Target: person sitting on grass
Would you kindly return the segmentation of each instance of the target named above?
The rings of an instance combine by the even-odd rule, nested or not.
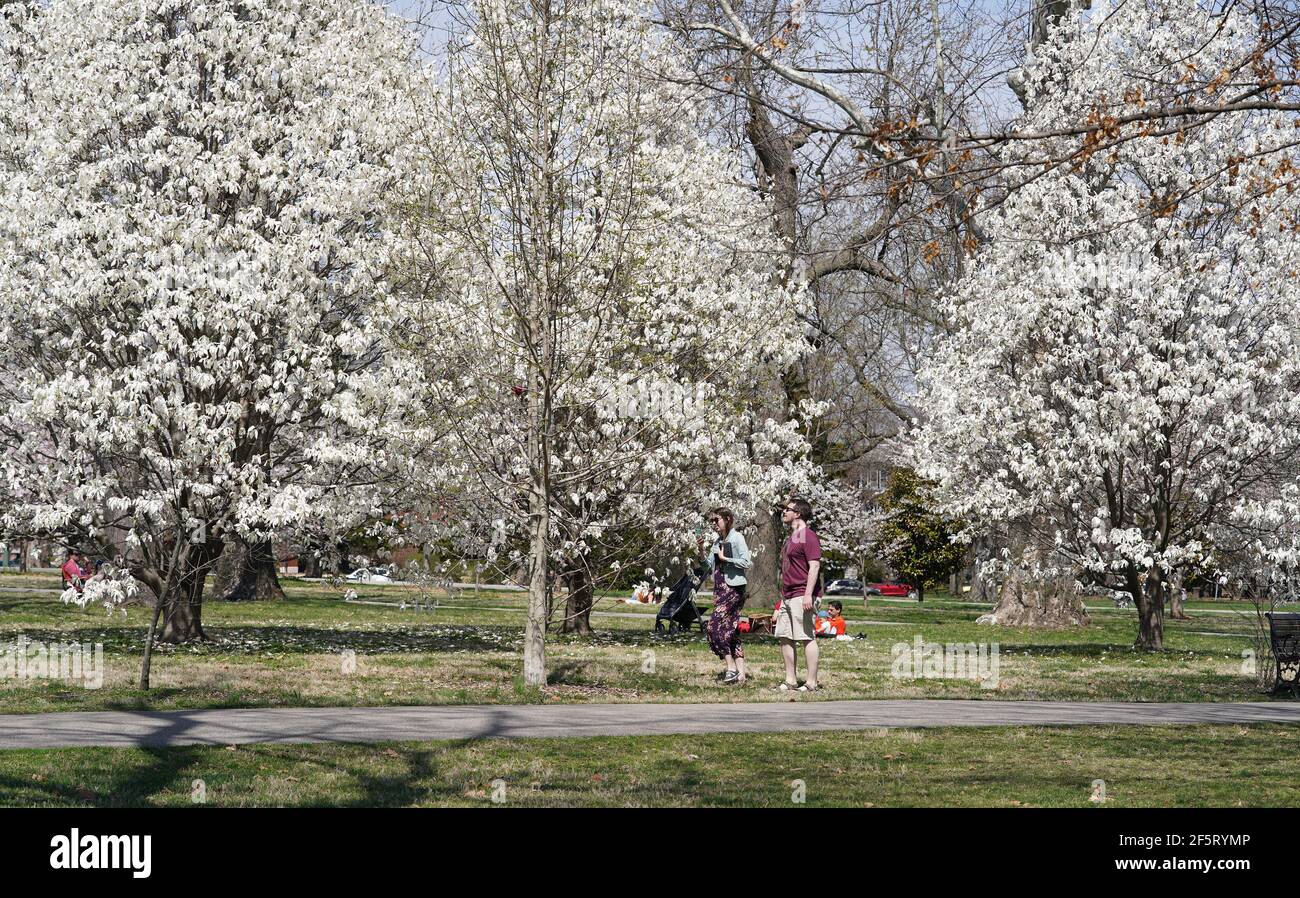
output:
[[[832,638],[845,635],[846,631],[846,621],[842,614],[842,602],[838,600],[831,600],[828,604],[829,611],[819,613],[815,621],[815,632],[817,637],[828,637]]]

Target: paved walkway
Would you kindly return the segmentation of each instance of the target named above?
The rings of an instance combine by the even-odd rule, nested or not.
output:
[[[1015,725],[1277,723],[1300,725],[1300,703],[1112,703],[948,700],[895,700],[891,701],[811,701],[721,704],[603,704],[442,706],[432,707],[231,709],[164,712],[76,712],[0,715],[0,748],[113,747],[420,740],[803,731],[844,730],[889,727],[992,726]]]

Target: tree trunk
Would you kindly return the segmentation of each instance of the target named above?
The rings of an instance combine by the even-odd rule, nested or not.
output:
[[[198,577],[193,573],[187,572],[173,589],[171,599],[166,603],[162,631],[158,638],[162,643],[177,644],[192,641],[203,641],[207,638],[202,628],[201,617],[202,586],[198,582]]]
[[[163,605],[161,598],[155,596],[155,605],[147,635],[145,648],[143,656],[139,687],[142,691],[150,689],[152,652],[156,637],[158,623]]]
[[[285,596],[278,579],[278,572],[272,544],[269,540],[249,543],[239,539],[229,541],[218,563],[214,581],[214,592],[225,601],[283,600]]]
[[[1166,587],[1170,598],[1170,618],[1177,620],[1191,620],[1184,609],[1185,592],[1182,586],[1183,577],[1181,572],[1170,572]]]
[[[594,601],[594,590],[592,581],[584,569],[579,569],[570,578],[562,632],[584,635],[591,635],[593,631],[590,621],[590,614]]]
[[[993,539],[987,535],[983,535],[975,539],[972,550],[971,577],[971,588],[970,601],[975,602],[990,602],[996,604],[999,597],[999,590],[998,585],[993,578],[984,575],[983,571],[985,563],[989,561],[994,549]]]
[[[220,546],[213,547],[210,543],[191,547],[183,553],[180,562],[183,567],[172,579],[173,584],[163,610],[163,629],[158,639],[162,642],[173,644],[207,639],[201,625],[201,611],[206,577],[212,564],[220,553]]]
[[[302,556],[302,565],[301,569],[305,577],[319,579],[322,574],[322,568],[321,559],[316,547],[307,546]]]
[[[243,542],[232,539],[226,546],[221,555],[217,560],[212,574],[213,582],[213,595],[223,597],[238,583],[246,552],[246,546]]]
[[[997,625],[1037,628],[1058,628],[1070,626],[1086,626],[1090,621],[1089,615],[1073,584],[1064,581],[1033,576],[1016,567],[1008,575],[1004,583],[996,606],[991,614],[982,616],[978,621]]]
[[[342,576],[351,572],[350,547],[346,541],[339,541],[334,548],[334,553],[329,559],[328,569],[333,576]]]
[[[1050,29],[1070,12],[1072,3],[1068,0],[1037,0],[1034,5],[1032,20],[1031,44],[1034,48],[1042,43],[1046,38]],[[1077,4],[1078,8],[1088,9],[1092,6],[1090,0],[1078,0]]]
[[[545,644],[545,631],[549,615],[548,586],[548,543],[549,511],[547,499],[540,484],[534,484],[533,494],[530,498],[530,517],[532,522],[528,608],[523,648],[524,662],[524,681],[526,685],[538,687],[545,685],[546,679]]]
[[[746,136],[754,150],[759,164],[756,174],[758,187],[773,203],[772,229],[784,242],[783,263],[779,283],[789,285],[798,267],[799,168],[793,155],[807,142],[808,132],[801,128],[791,133],[782,133],[774,126],[746,62],[743,76],[747,91],[749,116],[746,125]],[[780,553],[785,537],[780,514],[769,502],[762,502],[754,512],[754,538],[750,541],[752,562],[747,577],[747,601],[758,608],[774,609],[781,596]],[[773,383],[756,385],[761,395],[770,397],[762,416],[781,422],[787,421],[791,400],[808,395],[807,373],[797,365],[773,378]],[[783,505],[785,496],[776,500]]]
[[[1140,579],[1136,568],[1130,566],[1126,575],[1126,579],[1129,591],[1134,597],[1139,617],[1139,633],[1134,647],[1138,649],[1152,651],[1163,651],[1164,596],[1158,567],[1154,567],[1149,571],[1145,588]]]
[[[753,538],[747,540],[751,550],[751,568],[746,572],[747,588],[747,603],[754,607],[769,609],[774,609],[781,593],[780,554],[783,536],[778,516],[766,503],[756,511]]]
[[[550,426],[553,419],[546,371],[535,371],[532,378],[532,388],[525,393],[529,425],[530,482],[529,495],[530,541],[528,606],[523,649],[523,673],[525,686],[542,687],[546,682],[545,636],[551,612],[551,572],[549,566],[550,488],[549,470]],[[540,358],[550,360],[552,356],[554,322],[545,296],[536,287],[530,300],[529,329],[534,334],[540,334]]]

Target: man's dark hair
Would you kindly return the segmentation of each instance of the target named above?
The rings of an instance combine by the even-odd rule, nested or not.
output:
[[[791,498],[788,503],[793,506],[801,519],[807,524],[811,524],[812,514],[812,506],[807,500],[800,498]]]
[[[831,608],[833,608],[837,611],[842,612],[843,608],[842,602],[838,600],[832,600],[828,603]]]

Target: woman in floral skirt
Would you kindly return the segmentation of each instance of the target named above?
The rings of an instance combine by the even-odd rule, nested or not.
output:
[[[743,648],[740,643],[738,627],[745,600],[746,581],[745,572],[751,565],[750,553],[743,535],[734,528],[734,514],[729,508],[719,507],[710,512],[710,521],[717,535],[705,559],[704,572],[706,577],[711,568],[714,575],[713,585],[714,607],[707,629],[707,635],[710,647],[725,663],[726,669],[722,679],[725,684],[743,684],[747,678]]]

